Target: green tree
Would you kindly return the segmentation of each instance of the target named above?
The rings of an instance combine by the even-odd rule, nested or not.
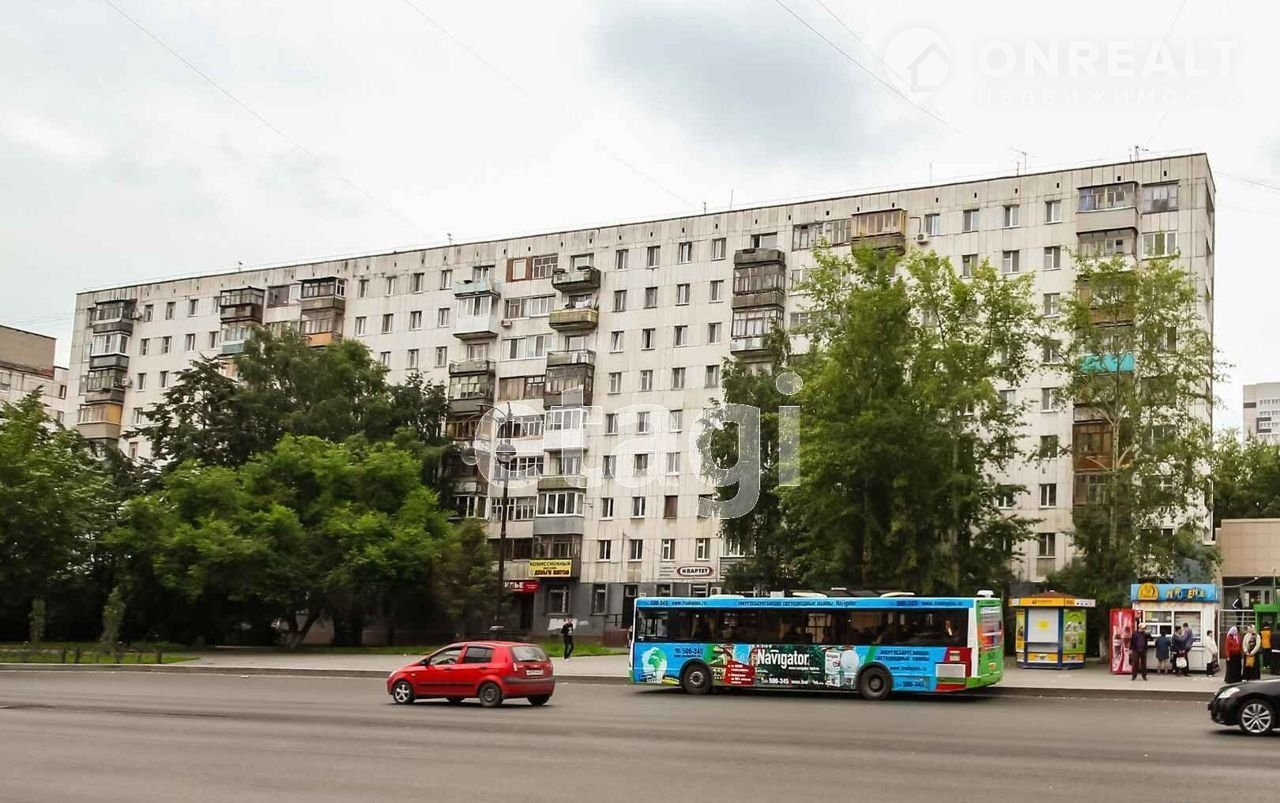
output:
[[[1080,563],[1065,574],[1074,592],[1098,598],[1101,612],[1123,602],[1129,584],[1138,577],[1171,577],[1214,558],[1205,543],[1212,386],[1221,373],[1204,322],[1207,302],[1183,269],[1170,259],[1133,260],[1118,256],[1109,259],[1077,258],[1077,292],[1063,302],[1065,396],[1074,402],[1073,458],[1076,470],[1073,543]]]
[[[217,613],[216,627],[223,633],[245,621],[259,633],[269,633],[273,622],[283,623],[289,645],[297,645],[321,616],[332,617],[339,643],[358,643],[365,615],[374,611],[393,617],[395,602],[428,596],[431,570],[449,526],[433,491],[423,485],[417,455],[388,443],[370,445],[360,437],[339,445],[316,437],[288,436],[238,469],[187,463],[166,476],[159,490],[128,503],[123,524],[112,535],[113,547],[134,573],[154,577],[161,586]]]
[[[797,587],[801,582],[797,539],[784,515],[778,490],[779,474],[779,407],[795,403],[779,390],[779,378],[785,384],[791,375],[789,339],[785,332],[777,331],[766,337],[763,359],[749,362],[739,359],[725,361],[722,374],[725,404],[750,406],[760,411],[759,445],[749,444],[750,454],[759,456],[759,501],[746,515],[721,519],[721,533],[728,543],[740,549],[747,556],[729,571],[725,582],[733,590],[785,590]],[[741,429],[730,419],[726,406],[713,399],[703,414],[705,425],[699,439],[699,449],[707,467],[718,473],[728,471],[744,457],[739,439]],[[718,491],[721,501],[732,500],[742,488],[740,483],[723,484]]]
[[[1280,518],[1280,444],[1271,444],[1251,438],[1241,443],[1238,431],[1232,430],[1218,434],[1212,452],[1213,515],[1215,528],[1224,519],[1247,518]]]
[[[494,557],[488,543],[487,534],[483,523],[475,519],[466,519],[453,529],[444,541],[435,578],[435,592],[445,611],[456,635],[462,638],[493,613],[497,584],[497,575],[493,565]]]
[[[34,600],[54,600],[53,594],[73,583],[86,570],[96,539],[109,522],[113,509],[111,481],[82,438],[74,431],[55,426],[45,413],[39,392],[33,392],[14,404],[0,404],[0,618],[9,623],[5,628],[25,633],[24,622]]]
[[[809,339],[809,355],[796,365],[803,380],[799,483],[785,492],[786,510],[799,534],[807,578],[813,584],[908,588],[923,593],[967,591],[1004,582],[1015,546],[1029,535],[1030,521],[1001,513],[998,498],[1014,489],[998,480],[999,472],[1016,458],[1022,411],[1005,404],[998,391],[1001,385],[1017,386],[1029,370],[1040,326],[1026,278],[1005,280],[986,263],[962,280],[946,261],[931,253],[913,252],[904,259],[891,252],[858,251],[850,259],[822,253],[806,287],[812,307],[811,322],[801,331]]]

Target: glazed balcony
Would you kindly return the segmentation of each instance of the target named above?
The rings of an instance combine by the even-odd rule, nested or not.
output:
[[[301,281],[301,308],[303,312],[311,311],[332,310],[340,314],[345,311],[345,280],[334,277],[311,279]]]
[[[247,322],[262,323],[265,293],[262,289],[251,287],[223,291],[219,296],[220,317],[222,322],[226,323]]]
[[[111,402],[118,404],[123,403],[128,381],[126,372],[119,369],[108,369],[99,371],[92,371],[82,377],[81,382],[81,390],[87,403]]]
[[[907,229],[907,212],[901,208],[874,212],[859,213],[852,216],[850,233],[852,248],[869,248],[873,250],[892,250],[901,252],[905,250],[905,236]]]
[[[474,359],[470,360],[450,361],[448,369],[450,376],[477,375],[494,375],[496,368],[495,361],[488,359]]]
[[[88,312],[92,331],[96,334],[117,333],[132,334],[136,313],[136,305],[134,299],[99,302]]]
[[[593,267],[579,267],[567,269],[557,269],[552,276],[552,287],[564,293],[581,293],[594,291],[599,289],[601,285],[601,271]]]

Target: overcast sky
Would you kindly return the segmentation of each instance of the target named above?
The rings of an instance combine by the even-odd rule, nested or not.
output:
[[[1216,340],[1232,368],[1217,423],[1239,424],[1240,383],[1280,379],[1280,359],[1269,326],[1280,319],[1280,272],[1269,263],[1269,233],[1280,224],[1280,148],[1275,101],[1277,6],[1253,2],[889,3],[819,0],[444,3],[422,0],[3,0],[0,17],[0,322],[57,336],[65,361],[77,290],[245,266],[571,227],[756,203],[995,172],[1128,158],[1136,145],[1153,153],[1207,151],[1218,183]]]

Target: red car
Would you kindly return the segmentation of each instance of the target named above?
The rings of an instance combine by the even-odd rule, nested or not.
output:
[[[532,705],[541,706],[548,702],[554,692],[555,681],[551,662],[542,648],[534,644],[499,642],[467,642],[449,645],[421,660],[393,672],[386,681],[387,692],[396,704],[409,704],[418,699],[443,698],[456,705],[466,698],[477,698],[484,707],[497,707],[507,698],[527,698]]]

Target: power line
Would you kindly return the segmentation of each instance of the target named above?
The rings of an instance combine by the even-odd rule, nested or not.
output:
[[[401,1],[426,22],[480,63],[528,100],[532,99],[532,94],[514,79],[480,54],[436,20],[425,13],[411,0]],[[687,206],[691,205],[687,199],[615,152],[604,144],[598,137],[588,134],[593,143],[608,157]]]
[[[159,46],[251,116],[291,146],[315,162],[323,164],[323,160],[223,86],[141,24],[138,20],[128,14],[112,0],[103,0],[103,2]],[[339,173],[335,173],[340,180],[379,208],[393,215],[420,235],[432,239],[417,224],[400,212],[377,198],[350,179]]]

